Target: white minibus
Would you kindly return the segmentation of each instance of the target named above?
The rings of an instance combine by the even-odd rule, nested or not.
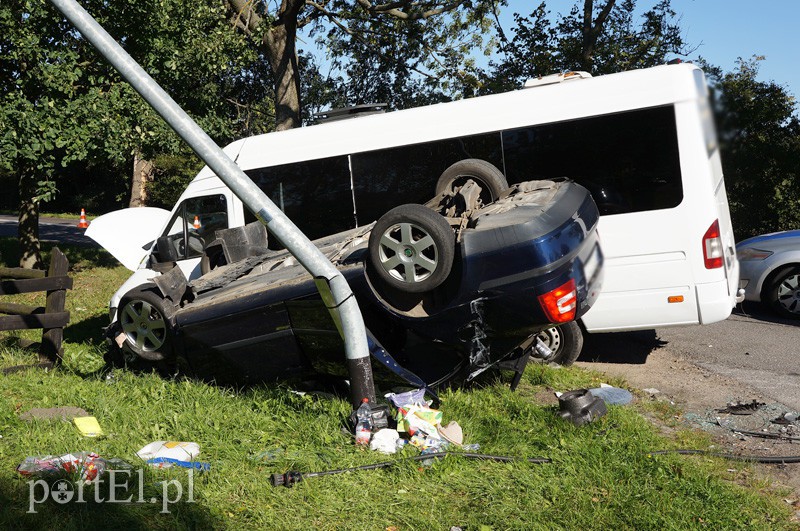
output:
[[[246,138],[228,145],[225,150],[311,240],[372,222],[398,204],[427,202],[435,193],[441,175],[448,171],[483,182],[500,170],[507,183],[566,176],[589,188],[601,212],[599,231],[605,256],[605,280],[599,300],[581,321],[586,332],[634,330],[677,325],[708,324],[727,318],[737,301],[739,271],[718,146],[704,73],[692,64],[676,64],[596,77],[574,73],[531,80],[521,90],[380,114],[374,114]],[[121,296],[164,270],[163,262],[177,263],[190,280],[202,275],[201,258],[216,229],[242,226],[255,218],[207,167],[198,172],[171,212],[152,208],[128,209],[98,218],[86,232],[135,272],[110,301],[112,321]],[[575,360],[582,345],[581,328],[571,323],[542,333],[542,337],[554,350],[567,349],[572,353],[562,359]],[[174,248],[169,252],[158,251],[157,238],[168,238]]]

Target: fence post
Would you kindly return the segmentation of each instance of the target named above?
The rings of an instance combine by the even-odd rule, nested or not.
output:
[[[39,355],[39,360],[41,364],[52,364],[62,357],[63,326],[55,328],[47,328],[43,329],[42,338]],[[51,254],[51,259],[47,277],[66,276],[68,272],[68,261],[66,257],[57,247],[53,247]],[[45,312],[47,314],[58,313],[63,312],[65,307],[66,289],[47,290]]]

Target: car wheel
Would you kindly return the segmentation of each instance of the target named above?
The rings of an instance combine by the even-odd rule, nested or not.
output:
[[[451,271],[455,250],[454,233],[443,217],[429,208],[414,203],[396,207],[385,214],[377,221],[371,232],[369,240],[369,252],[371,264],[380,280],[392,287],[406,292],[421,293],[429,291],[442,284]]]
[[[127,293],[120,301],[119,321],[120,326],[126,337],[123,348],[141,358],[150,361],[158,361],[169,360],[173,358],[172,340],[172,332],[169,320],[172,313],[169,303],[157,294],[154,285],[145,285]]]
[[[800,319],[800,266],[789,266],[777,271],[765,285],[762,295],[762,300],[779,315],[795,319]]]
[[[547,347],[553,351],[553,357],[548,361],[564,366],[568,366],[573,364],[580,354],[583,344],[583,336],[579,325],[573,321],[562,325],[549,328],[540,332],[537,336]]]
[[[436,195],[453,190],[458,187],[462,186],[470,179],[474,180],[482,189],[480,197],[484,205],[497,200],[502,192],[508,188],[508,183],[502,172],[489,162],[479,159],[466,159],[455,163],[446,169],[438,179],[435,190]]]

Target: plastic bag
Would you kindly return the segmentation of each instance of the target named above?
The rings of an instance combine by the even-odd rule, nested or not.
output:
[[[27,457],[16,469],[22,476],[40,478],[48,480],[76,476],[82,481],[89,482],[93,481],[107,469],[107,462],[94,452],[80,452],[76,454],[66,454],[59,456],[51,456]]]

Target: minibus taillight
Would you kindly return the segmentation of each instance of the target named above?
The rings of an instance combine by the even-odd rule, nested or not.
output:
[[[540,304],[548,319],[553,323],[560,323],[572,321],[575,317],[577,305],[577,292],[574,279],[570,279],[569,281],[545,294],[538,296]]]
[[[715,220],[703,236],[703,249],[704,261],[706,269],[713,269],[723,267],[723,247],[718,220]]]

